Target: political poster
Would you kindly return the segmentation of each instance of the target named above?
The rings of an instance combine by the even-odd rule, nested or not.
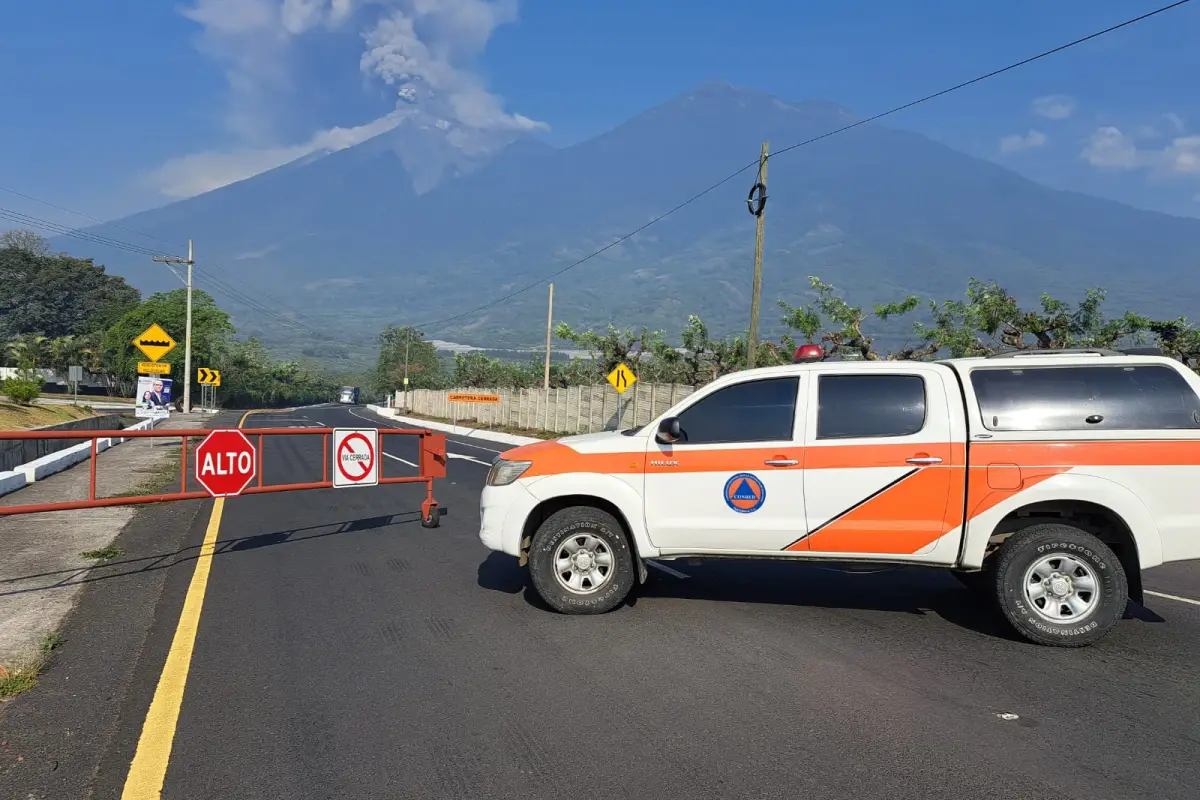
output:
[[[172,402],[171,393],[173,383],[171,379],[154,376],[144,376],[138,376],[137,393],[135,399],[135,416],[139,418],[164,418],[170,415]]]

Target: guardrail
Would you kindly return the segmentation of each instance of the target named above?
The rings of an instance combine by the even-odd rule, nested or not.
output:
[[[46,503],[0,506],[0,516],[156,503],[161,502],[209,498],[209,490],[189,490],[188,443],[191,439],[206,437],[214,431],[207,429],[176,429],[172,430],[61,431],[34,431],[0,432],[0,440],[39,439],[65,439],[90,440],[89,488],[88,499]],[[334,488],[331,478],[330,440],[335,428],[260,428],[241,431],[255,445],[253,484],[237,494],[256,494]],[[97,497],[97,442],[103,439],[136,439],[179,439],[181,444],[181,475],[178,492],[118,497]],[[322,444],[322,474],[320,480],[293,483],[264,484],[264,440],[279,436],[320,436]],[[433,481],[446,475],[446,457],[445,436],[426,429],[405,429],[379,428],[381,451],[383,439],[389,436],[419,436],[418,476],[384,476],[382,461],[379,465],[379,484],[425,483],[426,497],[422,504],[422,526],[437,527],[442,513],[434,497]]]

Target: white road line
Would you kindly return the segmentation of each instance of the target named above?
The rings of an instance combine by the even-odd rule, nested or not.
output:
[[[1144,594],[1166,599],[1173,600],[1193,605],[1200,606],[1200,600],[1193,599],[1170,594],[1162,593],[1149,590],[1144,590]]]
[[[680,579],[688,579],[690,576],[671,567],[665,565],[653,560],[647,559],[645,563],[649,566]]]
[[[415,468],[419,468],[419,466],[414,463],[386,452],[383,452],[383,455],[387,457],[401,462],[405,464]]]
[[[453,453],[447,453],[448,457],[454,459],[468,460],[469,461],[486,466],[492,466],[487,462],[471,456],[464,455]]]
[[[386,422],[382,420],[378,420],[369,418],[356,413],[352,410],[347,411],[354,416],[369,422],[383,424],[389,427],[398,428],[407,427]],[[455,445],[465,446],[493,453],[501,453],[506,451],[497,450],[465,442],[453,441]]]
[[[484,447],[469,443],[465,442],[461,442],[455,441],[454,444],[464,446],[470,447],[481,450],[494,453],[501,453],[506,451],[497,450],[490,448]]]

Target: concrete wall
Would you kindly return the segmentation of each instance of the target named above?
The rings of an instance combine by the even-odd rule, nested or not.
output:
[[[475,420],[485,426],[502,426],[567,434],[585,433],[644,425],[693,392],[694,388],[689,386],[644,384],[640,382],[621,396],[608,385],[550,389],[548,398],[545,389],[504,390],[482,389],[462,389],[443,391],[418,389],[408,392],[408,411],[447,420]],[[500,395],[501,402],[497,404],[476,404],[450,403],[447,398],[453,392]],[[399,391],[392,397],[390,406],[404,412],[404,391]]]
[[[14,470],[18,465],[27,464],[47,455],[79,445],[82,440],[61,439],[4,440],[0,431],[0,473]],[[122,429],[135,420],[131,416],[127,418],[120,414],[107,414],[99,416],[40,428],[34,430],[111,430]]]

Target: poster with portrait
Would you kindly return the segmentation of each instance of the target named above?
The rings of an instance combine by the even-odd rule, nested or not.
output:
[[[164,418],[170,415],[172,401],[171,396],[172,380],[158,376],[139,375],[138,379],[137,392],[135,399],[136,408],[135,415],[139,418]]]

